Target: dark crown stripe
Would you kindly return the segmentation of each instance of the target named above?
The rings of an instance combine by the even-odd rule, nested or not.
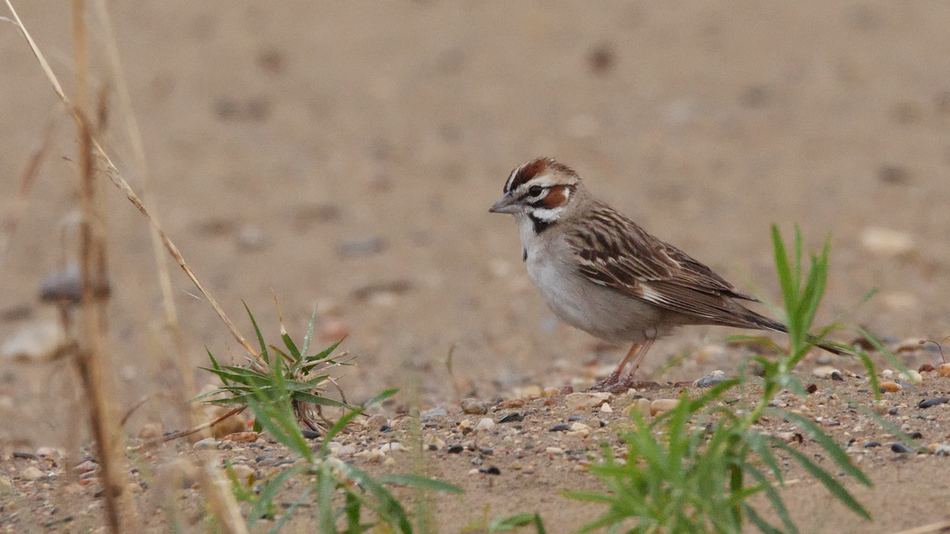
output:
[[[506,188],[504,192],[515,190],[529,181],[543,174],[549,170],[554,170],[577,178],[577,173],[573,169],[550,158],[544,157],[539,157],[522,165],[514,171],[506,184]]]

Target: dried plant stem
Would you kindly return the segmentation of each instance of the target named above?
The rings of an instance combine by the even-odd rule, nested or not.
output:
[[[188,436],[215,425],[231,417],[239,414],[243,412],[248,408],[244,405],[233,409],[212,420],[193,427],[183,431],[176,432],[148,441],[130,449],[131,452],[136,452],[154,447],[160,444]]]
[[[125,458],[121,450],[122,440],[115,416],[111,376],[107,374],[108,364],[107,342],[108,328],[106,298],[94,290],[106,281],[106,247],[103,214],[97,192],[91,130],[87,120],[78,120],[77,124],[79,144],[79,183],[82,218],[79,225],[80,244],[79,259],[82,284],[82,341],[77,359],[80,375],[83,380],[90,406],[91,424],[102,472],[107,524],[112,532],[119,533],[124,525],[128,532],[140,526],[137,511],[126,490],[128,482]],[[76,69],[76,103],[73,115],[84,118],[88,107],[88,91],[87,82],[88,60],[86,44],[85,0],[72,0],[73,37]]]
[[[157,232],[162,243],[197,288],[209,302],[235,338],[252,356],[257,357],[258,353],[243,337],[214,298],[205,289],[185,262],[181,254],[171,240],[167,236],[123,177],[111,159],[94,136],[90,135],[90,143],[106,166],[105,172],[116,187],[120,189],[132,203],[146,218],[153,229]],[[13,21],[26,39],[33,53],[60,100],[64,103],[77,124],[86,124],[87,120],[75,107],[67,96],[45,57],[20,19],[10,0],[4,0],[13,16]]]
[[[3,232],[0,236],[0,266],[4,265],[6,258],[6,251],[19,223],[28,206],[29,194],[38,175],[42,163],[53,142],[53,134],[55,130],[56,120],[52,118],[48,123],[40,146],[29,159],[21,175],[20,186],[17,191],[17,197],[10,216],[3,223]]]
[[[162,297],[165,319],[164,325],[170,335],[182,380],[180,395],[181,418],[187,424],[193,424],[192,413],[187,403],[197,392],[193,373],[193,365],[189,362],[175,304],[170,274],[161,236],[158,230],[160,226],[156,207],[150,186],[149,174],[143,139],[135,115],[110,16],[104,0],[95,0],[94,4],[103,29],[105,49],[115,78],[116,92],[125,122],[125,127],[132,150],[134,170],[140,179],[144,203],[149,209],[155,222],[150,228],[151,240]]]
[[[212,515],[217,519],[219,527],[226,534],[247,534],[248,531],[239,507],[228,483],[209,454],[201,463],[199,480],[204,494],[207,500]]]

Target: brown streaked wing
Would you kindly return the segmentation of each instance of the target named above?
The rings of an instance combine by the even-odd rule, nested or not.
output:
[[[707,267],[676,248],[650,235],[630,220],[602,203],[597,203],[590,214],[591,225],[568,232],[567,239],[578,260],[580,273],[594,282],[630,296],[646,300],[658,306],[677,312],[706,318],[716,322],[734,322],[735,305],[725,299],[756,300],[736,291],[734,287]]]

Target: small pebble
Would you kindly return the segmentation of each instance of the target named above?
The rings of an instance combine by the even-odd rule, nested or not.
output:
[[[352,444],[343,445],[337,449],[337,455],[342,456],[354,455],[357,451],[356,445]]]
[[[27,324],[7,339],[0,347],[0,360],[7,358],[20,361],[29,361],[36,362],[50,359],[58,351],[60,346],[65,342],[65,335],[59,323],[55,321],[46,321]]]
[[[865,449],[866,448],[874,448],[879,447],[883,444],[877,441],[870,441],[864,444]]]
[[[613,409],[609,403],[605,403],[600,407],[599,411],[602,413],[613,413]]]
[[[880,388],[882,392],[900,392],[903,388],[902,386],[893,381],[886,381],[880,383]]]
[[[939,444],[935,449],[933,453],[937,456],[945,457],[950,456],[950,445],[946,444]]]
[[[551,446],[546,448],[545,451],[550,454],[560,455],[564,455],[564,450],[562,448],[558,447]]]
[[[61,458],[65,457],[64,451],[58,448],[52,447],[39,447],[36,451],[36,456],[42,458]]]
[[[841,379],[841,371],[831,366],[819,366],[814,369],[812,373],[815,377],[827,379],[832,378],[836,375]]]
[[[388,419],[384,415],[380,414],[375,414],[365,419],[365,426],[370,429],[377,430],[381,430],[383,426],[388,425]]]
[[[918,403],[918,407],[924,409],[943,404],[950,402],[950,398],[942,396],[931,399],[925,399]]]
[[[590,410],[599,406],[609,401],[613,394],[602,392],[578,392],[576,393],[571,393],[565,396],[565,402],[568,410],[572,411],[583,410]]]
[[[521,388],[516,388],[516,397],[530,400],[539,398],[543,396],[543,391],[541,387],[537,385],[528,385]]]
[[[438,417],[443,417],[449,415],[446,409],[441,407],[437,407],[427,410],[420,413],[420,418],[422,422],[427,422],[432,420]]]
[[[258,432],[248,431],[236,432],[223,437],[222,440],[226,442],[251,443],[257,441],[259,434]],[[317,433],[317,438],[321,434]]]
[[[880,256],[887,257],[892,257],[906,254],[914,250],[915,246],[913,237],[908,233],[885,228],[876,228],[873,227],[865,229],[861,237],[862,245],[867,251]]]
[[[658,399],[650,402],[650,415],[655,416],[664,413],[673,409],[678,405],[678,399]]]
[[[939,377],[950,377],[950,363],[944,363],[937,367],[937,373]]]
[[[500,424],[519,422],[524,421],[524,415],[520,413],[515,412],[507,415],[501,418],[498,422]]]
[[[477,430],[489,430],[494,429],[496,425],[494,421],[490,418],[486,417],[479,420],[479,421],[475,428]]]
[[[452,445],[447,448],[447,453],[450,454],[459,454],[463,452],[464,448],[460,445]]]
[[[715,370],[710,373],[700,378],[693,383],[694,386],[706,388],[707,387],[711,387],[722,382],[727,380],[726,374],[720,370]]]
[[[82,462],[74,467],[75,471],[80,474],[92,472],[96,471],[98,468],[98,464],[90,460]]]
[[[918,372],[914,370],[910,369],[905,372],[902,372],[900,376],[905,379],[912,384],[918,385],[922,383],[923,379],[922,375]]]
[[[488,468],[480,469],[479,468],[478,472],[490,475],[496,475],[496,476],[501,474],[501,472],[499,468],[495,466],[489,466]]]
[[[194,443],[193,448],[197,450],[213,449],[217,448],[219,443],[216,439],[212,438],[206,438]]]
[[[246,251],[255,251],[263,249],[267,244],[267,239],[262,229],[254,224],[247,224],[240,228],[237,237],[237,244],[239,249]]]
[[[913,453],[914,451],[909,447],[905,444],[901,442],[896,442],[891,445],[891,450],[896,453]]]
[[[557,424],[559,425],[555,425],[548,429],[551,432],[565,432],[569,430],[570,430],[570,426],[566,424]]]
[[[555,387],[547,387],[542,390],[542,397],[553,397],[559,395],[561,390]]]
[[[21,473],[20,477],[21,479],[30,481],[37,480],[44,478],[47,478],[47,474],[38,468],[34,466],[29,466]]]
[[[486,402],[478,400],[474,398],[465,398],[460,401],[460,403],[463,413],[468,414],[477,415],[486,414],[490,405]]]

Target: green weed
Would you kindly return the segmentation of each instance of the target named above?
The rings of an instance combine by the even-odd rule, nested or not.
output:
[[[615,458],[609,446],[604,445],[604,462],[590,469],[606,486],[607,492],[567,492],[570,498],[607,505],[607,512],[583,527],[581,533],[603,528],[633,532],[700,533],[740,533],[747,521],[766,533],[798,532],[778,492],[784,481],[783,467],[776,453],[783,454],[820,482],[832,496],[862,518],[870,519],[870,514],[837,479],[836,472],[842,471],[868,487],[872,481],[851,462],[844,450],[812,421],[795,413],[769,407],[775,395],[784,390],[805,396],[805,388],[792,371],[815,344],[822,343],[833,326],[823,328],[815,335],[809,333],[827,282],[829,246],[827,240],[820,254],[811,256],[808,271],[803,268],[802,238],[797,228],[791,258],[777,226],[772,231],[776,268],[782,290],[791,348],[775,361],[760,356],[752,359],[765,370],[760,382],[761,393],[749,410],[735,411],[725,404],[724,395],[735,388],[751,385],[754,379],[743,373],[738,377],[719,384],[694,400],[682,394],[676,408],[648,423],[641,415],[634,413],[635,428],[621,436],[627,448],[626,458]],[[834,474],[783,440],[760,432],[755,425],[764,416],[794,423],[805,437],[815,442],[836,467]],[[764,495],[779,523],[770,523],[752,503],[752,497]],[[863,359],[873,378],[874,370],[869,359]]]

